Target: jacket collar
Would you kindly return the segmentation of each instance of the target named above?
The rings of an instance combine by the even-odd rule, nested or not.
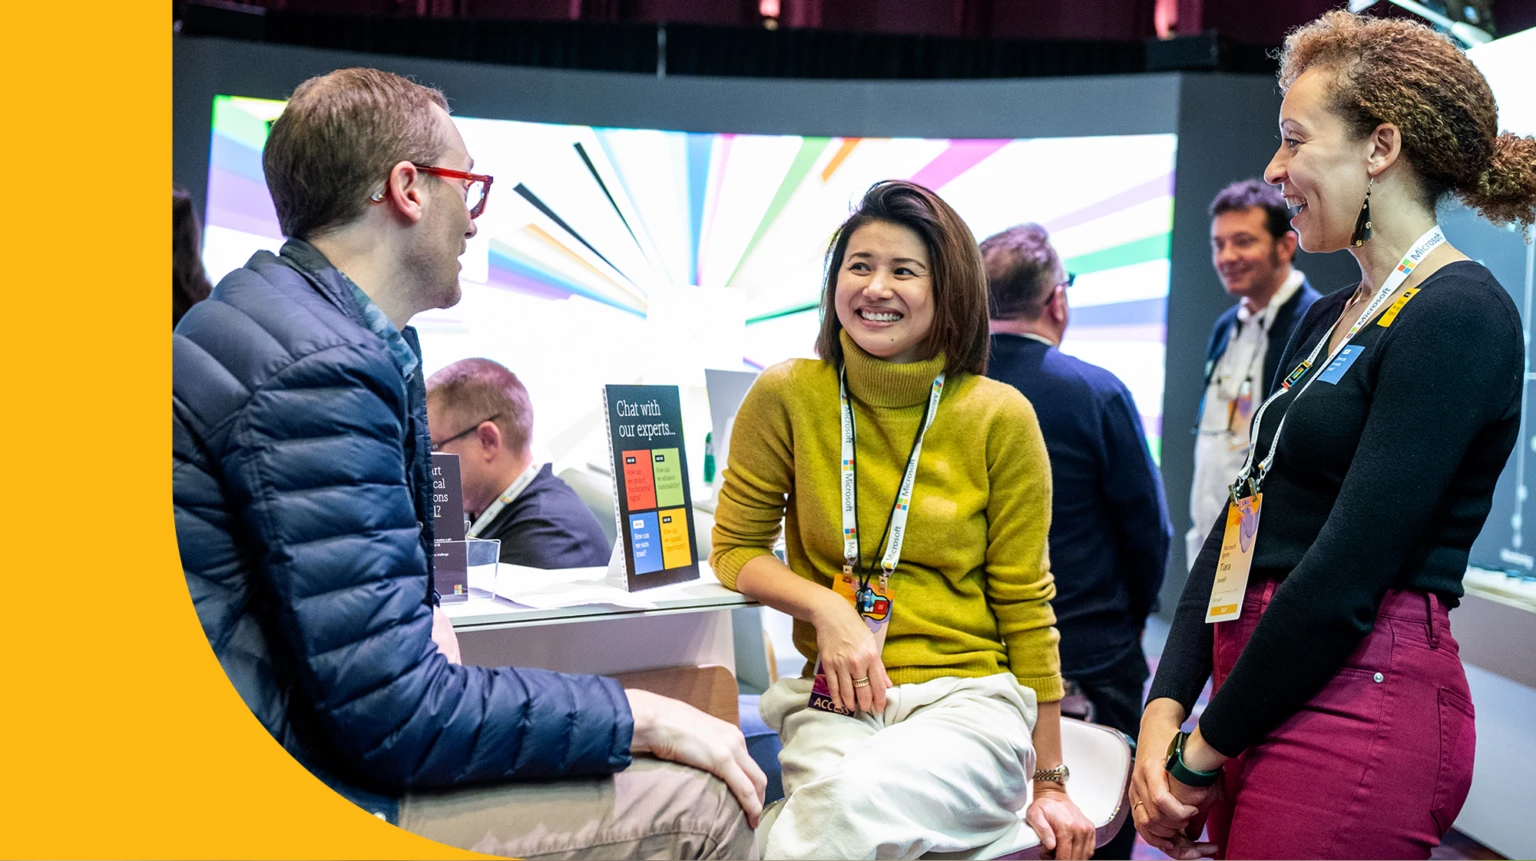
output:
[[[414,328],[407,325],[403,331],[395,326],[365,292],[335,266],[314,246],[303,240],[289,239],[281,249],[281,258],[300,271],[334,304],[348,316],[383,340],[402,377],[409,380],[421,364],[421,352]]]

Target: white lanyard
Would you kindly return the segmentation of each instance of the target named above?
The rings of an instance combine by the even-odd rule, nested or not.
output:
[[[1274,460],[1287,414],[1282,415],[1268,454],[1259,464],[1257,477],[1251,477],[1263,415],[1267,408],[1313,367],[1322,348],[1327,344],[1338,324],[1336,320],[1306,358],[1261,405],[1251,424],[1249,453],[1242,468],[1231,487],[1231,497],[1236,500],[1245,483],[1253,494],[1257,493]],[[1324,366],[1331,364],[1388,298],[1409,276],[1419,263],[1431,252],[1446,241],[1437,223],[1418,239],[1377,291],[1373,298],[1348,331],[1344,340],[1330,353]],[[1292,403],[1304,393],[1318,375],[1310,375],[1296,393]]]
[[[504,508],[518,497],[534,479],[542,468],[542,464],[536,462],[530,465],[476,520],[465,535],[470,538],[477,538],[481,532],[491,524]]]
[[[839,378],[842,442],[841,470],[842,488],[842,521],[844,536],[845,572],[851,574],[860,567],[860,545],[858,536],[855,422],[845,380],[846,372],[841,370]],[[923,440],[932,422],[943,391],[945,374],[941,372],[933,381],[922,427],[914,443],[889,521],[889,539],[881,564],[882,589],[898,565]]]
[[[1235,369],[1225,376],[1217,375],[1217,393],[1225,402],[1241,398],[1243,384],[1248,382],[1251,393],[1261,380],[1263,362],[1267,346],[1268,322],[1265,316],[1271,314],[1274,302],[1271,305],[1244,323],[1235,320],[1228,350],[1232,349],[1250,327],[1255,334],[1249,336],[1253,341],[1253,350],[1248,359],[1247,367],[1240,372]]]

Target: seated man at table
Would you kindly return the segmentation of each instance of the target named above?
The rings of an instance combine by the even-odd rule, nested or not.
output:
[[[765,783],[737,728],[675,700],[621,687],[614,679],[516,668],[461,666],[456,637],[433,590],[430,460],[419,342],[408,320],[421,311],[454,305],[459,299],[458,261],[475,229],[492,178],[477,173],[441,92],[377,70],[348,68],[301,83],[268,133],[262,165],[286,244],[277,255],[261,250],[180,320],[173,337],[173,493],[177,539],[187,585],[211,648],[243,701],[288,753],[347,800],[412,832],[462,848],[521,857],[744,857],[750,850]]]
[[[427,381],[426,400],[434,451],[459,455],[464,510],[472,522],[467,534],[470,538],[500,539],[500,562],[545,569],[604,566],[609,562],[611,546],[593,514],[568,485],[553,474],[551,465],[535,462],[532,452],[533,409],[526,388],[513,372],[490,359],[472,358],[455,362],[433,374]]]

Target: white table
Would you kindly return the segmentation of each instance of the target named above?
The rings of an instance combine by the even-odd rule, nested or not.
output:
[[[541,609],[520,605],[499,597],[442,605],[457,632],[464,662],[471,665],[532,667],[567,672],[610,674],[688,665],[720,664],[735,672],[731,610],[757,605],[739,593],[722,587],[708,570],[702,579],[635,593],[656,606],[644,610],[603,604]]]

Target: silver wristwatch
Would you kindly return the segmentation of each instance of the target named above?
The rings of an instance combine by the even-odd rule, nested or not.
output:
[[[1064,763],[1053,768],[1047,769],[1037,769],[1033,774],[1032,780],[1053,782],[1064,787],[1070,776],[1070,770]]]

